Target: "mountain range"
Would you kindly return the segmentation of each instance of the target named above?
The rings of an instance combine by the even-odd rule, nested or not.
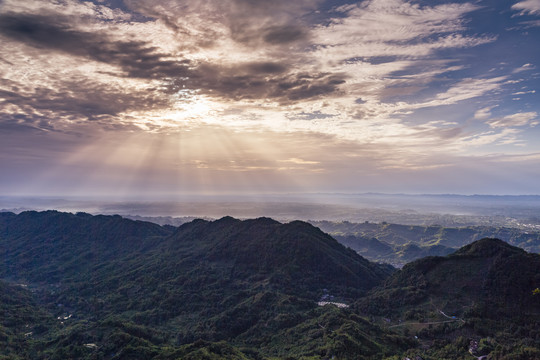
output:
[[[0,307],[0,358],[23,359],[264,359],[282,358],[313,359],[399,359],[403,356],[420,356],[424,359],[464,358],[472,341],[480,342],[473,354],[484,352],[497,359],[515,359],[538,354],[540,339],[539,324],[540,296],[534,292],[540,285],[540,255],[528,253],[499,240],[487,239],[477,241],[443,257],[428,257],[411,263],[398,270],[388,265],[371,262],[312,225],[299,221],[283,224],[268,218],[241,221],[227,216],[215,221],[195,220],[177,227],[165,226],[113,216],[30,211],[17,214],[0,212]]]
[[[377,223],[370,222],[356,223],[345,221],[341,222],[331,221],[309,221],[315,226],[328,233],[341,243],[353,249],[363,256],[372,261],[391,263],[395,266],[400,267],[409,262],[427,256],[444,256],[454,252],[461,247],[484,238],[498,238],[510,244],[534,253],[540,252],[540,233],[537,229],[499,226],[482,226],[448,227],[437,225],[406,225],[383,222]]]

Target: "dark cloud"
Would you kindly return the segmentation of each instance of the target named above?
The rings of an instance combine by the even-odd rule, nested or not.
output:
[[[21,133],[38,133],[45,129],[39,128],[39,121],[26,114],[11,114],[9,115],[3,114],[2,119],[0,122],[0,133],[4,134]]]
[[[188,88],[196,88],[207,94],[225,99],[240,100],[256,100],[260,99],[276,101],[282,104],[287,104],[306,99],[315,98],[325,95],[330,95],[337,92],[339,85],[343,84],[346,78],[346,74],[316,73],[294,73],[284,65],[269,63],[252,63],[231,67],[222,67],[211,64],[204,64],[199,67],[196,75],[192,78],[180,81]],[[178,83],[174,86],[178,89],[182,86]]]
[[[293,64],[299,60],[280,56],[280,62],[274,61],[272,56],[267,60],[225,65],[207,61],[177,60],[145,41],[126,40],[114,35],[107,26],[97,32],[84,30],[84,24],[75,24],[81,19],[56,14],[0,13],[0,37],[38,49],[43,53],[54,52],[80,58],[82,62],[90,60],[117,67],[122,72],[103,74],[111,76],[162,81],[164,85],[158,88],[136,90],[108,83],[100,79],[72,80],[49,74],[52,86],[47,88],[35,84],[32,90],[25,84],[9,83],[5,79],[1,81],[0,103],[15,105],[25,115],[23,120],[19,114],[3,111],[3,122],[48,130],[55,129],[54,122],[48,120],[52,113],[56,122],[62,123],[62,119],[75,123],[87,120],[103,121],[125,112],[170,108],[175,100],[172,96],[182,90],[194,90],[201,94],[226,100],[267,100],[287,104],[335,93],[345,81],[345,74],[315,73],[297,73]],[[287,24],[288,17],[283,25],[268,26],[264,20],[260,23],[245,20],[231,21],[231,27],[238,25],[238,32],[247,34],[247,42],[272,44],[273,48],[305,39],[308,35],[303,26]],[[255,17],[274,16],[288,9],[287,2],[278,2],[276,11],[269,10],[269,4],[249,1],[236,1],[235,11],[249,7],[256,7]],[[172,22],[175,14],[169,14]]]
[[[299,0],[291,1],[287,0],[265,1],[241,0],[230,0],[232,11],[227,12],[227,21],[235,40],[250,39],[249,45],[259,47],[264,47],[271,45],[275,48],[283,45],[283,51],[287,52],[290,46],[294,44],[303,45],[310,37],[310,31],[311,27],[308,20],[309,14],[314,12],[322,0]],[[247,13],[251,14],[248,18],[243,15]]]
[[[263,36],[264,42],[275,45],[278,44],[286,44],[297,41],[306,39],[307,35],[306,31],[302,28],[297,26],[288,25],[286,26],[276,27],[272,27],[266,30]]]
[[[157,93],[143,91],[127,93],[101,84],[84,81],[63,81],[62,87],[57,89],[38,87],[27,93],[11,90],[0,90],[0,104],[13,104],[26,114],[21,118],[21,114],[3,111],[2,122],[6,122],[10,119],[18,123],[22,123],[44,129],[52,130],[54,127],[49,121],[69,120],[71,122],[79,122],[83,120],[100,120],[109,116],[114,116],[121,112],[143,110],[149,110],[169,106],[169,101]],[[0,84],[5,88],[13,85],[1,80]],[[48,121],[47,125],[41,121]]]
[[[57,51],[98,61],[119,66],[129,77],[144,78],[177,77],[190,75],[189,64],[187,60],[180,61],[166,60],[167,55],[157,52],[155,47],[149,46],[146,42],[134,41],[122,41],[114,40],[105,34],[81,31],[72,28],[69,24],[70,19],[46,16],[19,14],[2,14],[0,18],[0,34],[12,39],[40,49]]]
[[[53,126],[42,122],[52,114],[58,123],[62,123],[62,119],[77,122],[84,120],[98,120],[124,112],[156,109],[170,106],[171,102],[162,89],[148,89],[141,90],[127,89],[88,78],[83,80],[66,79],[60,75],[56,76],[52,73],[48,75],[55,85],[47,88],[36,85],[30,90],[22,91],[21,88],[33,84],[17,84],[4,79],[0,80],[0,103],[16,105],[19,110],[28,114],[24,119],[17,119],[18,115],[3,111],[3,123],[13,119],[14,124],[26,124],[30,126],[52,131]],[[190,75],[187,61],[175,61],[164,59],[165,55],[159,53],[152,47],[143,42],[131,41],[115,41],[103,34],[75,30],[69,26],[69,19],[34,15],[16,14],[2,14],[0,18],[0,35],[35,48],[80,57],[83,62],[88,59],[119,67],[126,78],[161,79],[165,77],[184,77]]]
[[[290,1],[286,0],[266,1],[240,0],[184,0],[180,2],[173,0],[166,0],[158,2],[146,0],[125,0],[126,3],[131,10],[159,20],[176,33],[181,38],[186,35],[190,35],[190,40],[196,40],[199,47],[210,47],[215,44],[211,37],[221,35],[213,28],[223,26],[228,27],[230,37],[236,42],[253,47],[263,47],[269,44],[274,45],[288,44],[307,39],[309,31],[309,27],[306,16],[314,12],[321,0],[300,0]],[[208,36],[195,38],[196,33],[202,33]],[[206,19],[202,22],[196,19]],[[197,28],[195,32],[190,30]]]
[[[272,50],[279,51],[279,46],[288,46],[282,50],[287,51],[289,46],[296,43],[301,44],[309,39],[309,30],[307,26],[293,25],[285,23],[281,25],[265,26],[258,24],[254,24],[248,20],[237,20],[228,25],[230,30],[231,37],[234,41],[253,48],[265,48],[272,44]]]
[[[288,46],[294,43],[305,41],[309,39],[309,32],[308,28],[297,25],[284,24],[284,25],[266,27],[262,27],[255,25],[248,21],[235,21],[229,25],[232,39],[239,43],[255,48],[260,47],[266,47],[269,45],[276,47],[283,46]]]
[[[288,67],[283,64],[281,64],[273,62],[256,62],[254,63],[250,63],[245,67],[253,73],[270,74],[282,73],[286,71]]]
[[[290,80],[279,83],[279,90],[287,90],[288,94],[287,98],[291,101],[295,101],[300,100],[317,97],[323,95],[328,95],[337,91],[338,86],[345,83],[346,75],[344,74],[318,74],[316,75],[304,74]]]

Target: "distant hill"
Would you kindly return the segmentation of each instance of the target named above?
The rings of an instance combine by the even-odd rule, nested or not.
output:
[[[400,267],[409,262],[427,256],[442,256],[447,255],[466,245],[483,238],[498,238],[510,244],[534,253],[540,253],[540,231],[524,230],[516,228],[488,226],[448,227],[436,225],[427,226],[419,225],[405,225],[386,223],[374,223],[366,222],[362,223],[321,221],[309,221],[315,226],[330,234],[340,242],[372,261],[385,262]]]
[[[340,235],[334,235],[334,238],[344,245],[353,249],[363,256],[373,261],[389,263],[395,266],[400,267],[407,263],[423,257],[432,256],[443,256],[454,252],[456,249],[440,245],[419,245],[418,243],[410,242],[402,245],[396,244],[391,244],[373,237],[369,237],[349,235],[344,236]]]

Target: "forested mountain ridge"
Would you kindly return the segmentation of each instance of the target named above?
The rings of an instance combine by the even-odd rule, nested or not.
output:
[[[194,220],[177,228],[116,217],[49,212],[0,213],[1,296],[0,355],[12,359],[280,359],[398,359],[419,356],[426,360],[465,358],[470,341],[480,340],[480,349],[496,359],[533,359],[538,345],[538,298],[538,257],[497,240],[477,241],[448,256],[424,258],[397,271],[386,265],[371,263],[312,225],[297,220],[284,225],[267,217],[243,221],[229,217],[214,221]],[[511,309],[514,304],[519,304],[518,312]],[[318,302],[336,305],[317,306]]]
[[[463,337],[471,339],[485,339],[483,352],[491,355],[490,359],[503,359],[505,354],[516,352],[522,354],[509,359],[526,359],[539,358],[540,332],[540,297],[537,289],[540,284],[540,255],[528,253],[522,249],[510,245],[500,240],[486,238],[472,243],[445,257],[428,257],[411,262],[385,281],[383,285],[374,289],[357,303],[357,308],[360,312],[380,315],[393,320],[391,327],[402,330],[416,331],[418,338],[426,344],[432,345],[435,340],[461,339],[448,342],[449,347],[458,346]],[[530,346],[537,349],[531,351]]]
[[[540,283],[540,255],[528,253],[522,249],[510,245],[500,240],[487,238],[472,243],[445,257],[428,257],[414,261],[404,266],[402,270],[387,279],[383,285],[371,291],[370,297],[388,290],[406,289],[417,294],[413,296],[406,296],[400,300],[400,306],[408,303],[417,304],[422,301],[439,296],[443,297],[454,306],[460,306],[456,302],[458,297],[464,301],[490,300],[493,304],[498,301],[497,305],[516,305],[516,301],[521,302],[527,300],[530,306],[540,306],[532,295],[534,285]],[[390,296],[387,310],[400,307],[391,302],[398,300]],[[380,298],[376,303],[379,307],[384,304]],[[365,302],[374,298],[365,298]],[[425,296],[420,298],[422,292]]]
[[[259,274],[271,275],[273,281],[289,277],[287,283],[308,290],[313,287],[333,289],[337,291],[338,287],[354,289],[361,291],[369,289],[378,284],[392,273],[391,267],[371,263],[350,249],[345,248],[334,239],[308,223],[297,221],[285,224],[266,218],[241,221],[228,217],[212,222],[200,220],[180,226],[172,238],[171,248],[178,242],[194,241],[208,260],[233,263],[233,270],[237,275],[248,276]]]
[[[75,215],[50,211],[41,213],[2,214],[0,226],[0,254],[5,266],[0,271],[2,278],[26,284],[31,296],[49,317],[58,320],[39,333],[31,330],[44,324],[27,324],[32,335],[22,338],[33,358],[63,358],[70,357],[116,359],[184,358],[192,353],[227,352],[234,358],[260,358],[260,354],[276,356],[334,356],[349,357],[360,348],[367,358],[400,350],[407,341],[363,320],[349,310],[316,306],[321,297],[349,303],[389,276],[394,270],[388,266],[371,263],[311,225],[301,222],[284,224],[265,218],[242,221],[228,217],[212,222],[196,220],[174,229],[144,222],[127,220],[117,216],[93,216],[81,213]]]
[[[160,240],[173,232],[174,228],[166,226],[161,226],[148,222],[134,221],[115,216],[92,215],[84,213],[73,214],[54,211],[37,212],[28,210],[17,215],[8,212],[0,213],[0,254],[4,262],[0,272],[0,276],[16,278],[20,280],[27,279],[32,282],[47,281],[45,282],[63,281],[82,272],[88,271],[96,264],[117,259],[122,256],[137,252],[144,252],[156,245],[156,241]]]

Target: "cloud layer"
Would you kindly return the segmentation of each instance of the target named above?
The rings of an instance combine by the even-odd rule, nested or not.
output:
[[[269,148],[283,146],[277,135],[263,138],[270,161],[248,155],[259,152],[257,143],[233,136],[243,157],[233,157],[234,163],[210,156],[196,156],[194,151],[187,151],[183,165],[219,171],[256,173],[270,171],[319,176],[321,188],[329,171],[355,177],[347,164],[363,165],[374,178],[395,170],[442,173],[459,159],[504,153],[537,153],[540,149],[531,141],[538,130],[538,53],[531,50],[540,35],[533,23],[540,20],[540,4],[537,0],[515,1],[506,5],[486,2],[413,2],[402,0],[368,0],[355,3],[317,0],[282,1],[207,0],[41,1],[4,0],[0,5],[0,128],[5,137],[19,135],[28,145],[28,153],[58,136],[91,142],[110,134],[165,134],[214,132],[215,128],[255,139],[264,133],[281,134],[291,145],[304,144],[276,156]],[[19,165],[21,156],[3,144],[3,162]],[[323,139],[334,144],[330,157],[311,145]],[[67,141],[65,151],[73,151],[74,141]],[[495,25],[500,23],[511,24],[504,29]],[[217,143],[205,143],[209,147],[220,148]]]

